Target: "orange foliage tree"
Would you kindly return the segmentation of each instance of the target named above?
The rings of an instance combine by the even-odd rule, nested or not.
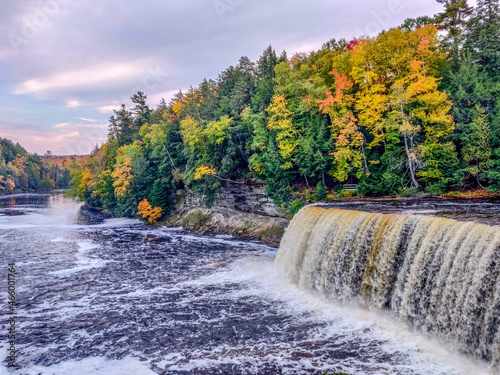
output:
[[[158,219],[162,216],[162,209],[159,207],[155,207],[153,208],[146,198],[139,203],[137,207],[138,211],[137,214],[148,221],[148,223],[152,224],[156,224]]]

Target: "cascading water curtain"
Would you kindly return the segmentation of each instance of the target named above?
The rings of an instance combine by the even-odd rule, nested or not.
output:
[[[294,217],[283,238],[275,262],[276,267],[286,280],[325,298],[342,302],[355,299],[365,306],[392,310],[397,317],[414,327],[429,334],[451,342],[463,352],[478,358],[487,359],[495,369],[500,364],[500,227],[428,216],[371,213],[314,207],[305,207]]]

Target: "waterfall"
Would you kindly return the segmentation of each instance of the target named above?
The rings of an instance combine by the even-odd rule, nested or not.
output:
[[[324,298],[341,302],[357,300],[364,306],[391,310],[400,320],[425,333],[451,343],[459,350],[476,358],[486,359],[494,367],[500,363],[500,227],[429,216],[373,213],[324,208],[312,206],[304,208],[293,218],[283,237],[275,262],[278,272],[287,280]]]

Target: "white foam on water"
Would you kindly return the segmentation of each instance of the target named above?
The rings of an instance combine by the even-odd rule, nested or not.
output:
[[[319,331],[311,333],[311,340],[325,340],[343,335],[353,335],[362,336],[366,340],[380,341],[384,342],[380,348],[389,353],[402,353],[411,358],[404,368],[408,371],[412,369],[419,374],[494,374],[488,367],[487,362],[478,362],[461,355],[443,343],[412,331],[401,322],[396,321],[388,311],[366,310],[355,304],[343,305],[317,297],[285,281],[278,276],[271,256],[256,256],[237,260],[229,267],[198,279],[179,283],[178,286],[195,288],[210,285],[225,285],[233,283],[245,284],[243,288],[237,288],[224,294],[224,298],[238,300],[250,297],[263,298],[284,303],[285,307],[284,313],[299,316],[307,312],[307,321],[315,320],[327,324]],[[213,358],[205,364],[201,362],[204,355],[200,353],[201,358],[196,358],[182,366],[178,364],[167,369],[186,370],[212,364]],[[369,375],[376,374],[400,373],[393,365],[380,363],[376,366],[387,368],[378,372],[369,371]],[[347,368],[343,370],[353,374],[362,374],[360,368],[366,368],[366,363],[356,363],[354,359],[349,359],[352,366],[349,372]],[[295,351],[294,343],[283,343],[283,351]],[[309,359],[301,358],[303,368],[312,368]],[[228,363],[226,356],[222,355],[220,359],[223,363]],[[188,305],[192,301],[184,301]],[[292,366],[293,361],[286,364]]]
[[[113,227],[131,225],[142,224],[141,220],[129,218],[110,218],[112,219],[107,219],[101,224],[90,225],[86,227]]]
[[[96,313],[105,308],[93,301],[99,300],[99,293],[91,293],[81,298],[74,300],[67,300],[61,301],[57,296],[47,299],[40,303],[34,308],[22,312],[22,319],[18,323],[21,328],[25,325],[31,325],[33,321],[40,317],[43,318],[50,314],[53,321],[70,321],[80,314],[92,312]]]
[[[57,237],[53,239],[51,239],[51,242],[74,242],[74,240],[72,240],[62,237]]]
[[[233,372],[244,367],[245,373],[258,374],[263,362],[280,369],[279,374],[297,375],[307,373],[325,373],[340,372],[352,375],[372,375],[405,374],[413,373],[407,366],[392,366],[381,363],[368,363],[359,361],[355,359],[339,360],[334,365],[325,363],[321,365],[317,364],[314,358],[297,358],[292,355],[297,352],[293,347],[285,346],[276,349],[282,349],[274,354],[268,353],[272,348],[265,346],[254,348],[254,356],[244,354],[248,348],[229,348],[222,346],[209,353],[198,350],[191,350],[187,353],[171,353],[161,360],[152,362],[159,368],[167,373],[174,371],[183,371],[190,372],[194,370],[212,369],[222,366],[234,366]],[[447,375],[451,373],[439,372],[428,372],[424,371],[417,374],[433,374]],[[371,369],[366,370],[366,366]]]
[[[23,215],[15,216],[0,216],[0,229],[22,229],[38,227],[43,226],[50,226],[50,222],[47,219],[47,215],[41,214],[37,212],[27,212]]]
[[[0,217],[0,229],[24,229],[42,227],[61,227],[73,224],[75,220],[78,210],[83,204],[83,203],[63,198],[59,196],[51,196],[49,199],[48,207],[38,207],[14,206],[15,209],[19,208],[25,215]]]
[[[169,361],[165,361],[159,362],[163,365],[167,364],[163,370],[174,371],[189,371],[197,369],[201,369],[214,366],[233,364],[232,365],[240,366],[245,365],[245,362],[248,362],[248,358],[245,357],[241,358],[234,357],[234,358],[223,357],[216,359],[208,359],[204,358],[200,359],[190,359],[187,363],[179,364],[180,363],[173,364],[169,364]],[[194,355],[200,354],[195,351]],[[176,356],[180,358],[180,355]]]
[[[162,286],[158,286],[160,287],[155,287],[147,290],[143,289],[141,289],[126,293],[127,294],[123,294],[120,296],[127,297],[131,297],[131,298],[135,297],[144,298],[149,297],[155,295],[159,295],[171,292],[179,292],[183,290],[184,289],[174,286],[175,287]]]
[[[120,360],[108,360],[102,357],[94,357],[81,360],[72,360],[63,362],[50,366],[41,366],[35,365],[24,369],[12,371],[0,364],[0,375],[90,375],[94,375],[98,374],[109,375],[155,375],[156,373],[151,370],[146,362],[143,362],[136,358],[128,356]]]
[[[215,238],[228,239],[234,238],[234,236],[225,234],[217,234],[216,233]]]
[[[79,210],[84,203],[62,196],[51,196],[49,199],[48,207],[36,207],[14,206],[14,208],[20,207],[24,214],[17,216],[0,216],[0,229],[25,229],[48,228],[71,230],[80,229],[85,229],[99,227],[117,227],[127,225],[135,225],[143,223],[140,220],[128,218],[114,218],[105,220],[102,224],[91,225],[79,224],[75,224]]]
[[[68,219],[68,223],[63,224],[56,219],[43,221],[42,219],[48,217],[45,215],[40,215],[36,214],[39,218],[34,218],[22,221],[22,220],[17,221],[15,220],[1,220],[4,218],[0,217],[0,230],[22,230],[26,229],[35,230],[40,230],[41,228],[47,230],[53,230],[51,229],[66,231],[71,231],[89,228],[92,225],[78,224],[74,224],[72,219]],[[21,218],[32,215],[24,215],[22,216],[15,216],[15,218]]]
[[[158,227],[160,228],[155,228],[154,233],[157,233],[158,231],[163,232],[168,232],[177,231],[175,232],[183,231],[183,228],[181,227]]]
[[[405,216],[406,215],[428,215],[437,213],[440,210],[434,209],[419,210],[417,209],[408,209],[404,211]]]
[[[76,242],[78,247],[78,251],[75,256],[75,263],[76,267],[50,272],[50,274],[60,277],[66,277],[70,276],[75,273],[81,271],[95,268],[104,267],[109,261],[104,260],[95,258],[90,258],[87,256],[88,252],[92,250],[100,247],[100,245],[96,244],[89,240],[83,240],[72,241],[63,239],[59,239],[60,242]]]
[[[256,242],[235,240],[230,238],[213,237],[203,236],[198,236],[182,233],[179,238],[183,241],[200,242],[205,244],[208,243],[218,243],[228,245],[237,246],[250,247],[253,249],[258,249],[276,253],[277,249],[274,247]]]

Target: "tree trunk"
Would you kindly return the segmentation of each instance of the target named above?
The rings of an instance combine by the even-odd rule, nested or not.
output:
[[[365,169],[365,174],[367,175],[371,174],[370,173],[368,166],[366,157],[363,143],[361,146],[363,157]],[[366,144],[366,139],[363,134],[363,139]]]
[[[406,154],[408,159],[409,168],[412,187],[418,188],[420,186],[417,180],[416,179],[414,166],[413,162],[414,162],[409,150],[407,138],[408,136],[405,131],[403,132],[405,147]],[[403,127],[404,125],[404,119],[403,104],[401,100],[400,105],[401,123]]]
[[[412,187],[417,188],[420,186],[416,178],[415,173],[414,162],[413,158],[410,153],[409,146],[408,148],[407,136],[405,133],[404,135],[405,151],[406,151],[410,173],[411,183]]]

